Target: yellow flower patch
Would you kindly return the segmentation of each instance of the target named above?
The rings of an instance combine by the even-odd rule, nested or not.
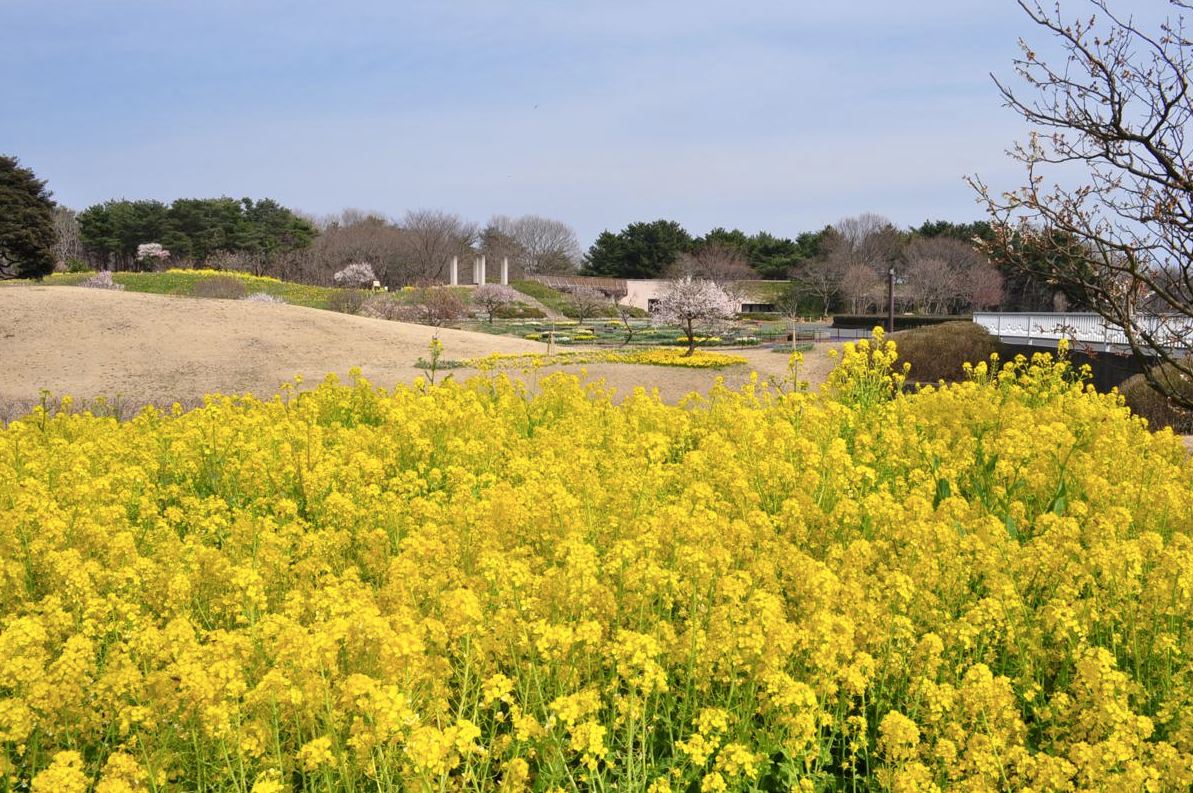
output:
[[[532,395],[507,377],[379,390],[362,379],[268,400],[217,396],[193,412],[147,410],[131,421],[36,411],[0,430],[0,787],[35,791],[244,790],[625,790],[1189,790],[1193,774],[1193,463],[1171,432],[1152,433],[1112,395],[1098,395],[1049,358],[975,365],[970,382],[905,393],[894,350],[884,339],[849,346],[822,391],[751,384],[671,407],[640,391],[623,401],[557,372]]]
[[[505,354],[497,353],[467,361],[467,365],[484,371],[504,369],[517,370],[534,369],[551,366],[578,365],[600,363],[617,363],[704,369],[718,369],[747,363],[746,359],[739,356],[697,350],[688,356],[682,348],[648,348],[639,350],[613,350],[607,351],[593,350],[567,351],[553,354],[539,353]]]

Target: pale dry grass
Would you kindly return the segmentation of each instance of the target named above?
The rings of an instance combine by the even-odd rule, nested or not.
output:
[[[464,360],[494,353],[543,352],[547,346],[529,340],[360,317],[290,305],[196,299],[137,293],[20,285],[0,288],[0,401],[11,414],[37,402],[42,391],[90,400],[101,397],[121,406],[121,414],[140,404],[195,403],[208,393],[250,393],[266,397],[299,374],[312,386],[330,372],[343,377],[357,365],[372,382],[388,387],[426,374],[413,364],[427,353],[431,338],[438,332],[446,359]],[[745,382],[755,368],[763,378],[784,376],[788,357],[763,349],[733,352],[747,358],[750,365],[716,371],[610,364],[563,368],[605,381],[623,397],[636,387],[657,388],[664,399],[673,403],[692,391],[706,392],[720,376],[733,388]],[[822,349],[810,354],[802,376],[817,384],[832,365]],[[471,369],[452,370],[456,378],[473,376]]]

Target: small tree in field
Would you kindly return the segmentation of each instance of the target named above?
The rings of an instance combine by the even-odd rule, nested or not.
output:
[[[634,336],[636,329],[632,321],[634,317],[635,308],[628,303],[628,295],[620,295],[613,303],[626,334],[622,347],[630,344]]]
[[[368,288],[373,286],[377,279],[371,264],[363,262],[359,262],[350,264],[334,274],[333,279],[336,286],[347,288]]]
[[[494,284],[483,284],[476,287],[472,294],[472,303],[484,311],[487,315],[489,324],[493,323],[495,312],[504,306],[511,305],[517,301],[519,293],[509,286]]]
[[[577,286],[568,293],[567,305],[573,310],[579,323],[583,324],[584,320],[594,315],[599,308],[608,301],[603,293],[595,289],[584,286]]]
[[[657,325],[677,325],[684,329],[687,335],[688,345],[686,356],[692,355],[695,349],[695,332],[697,328],[714,328],[723,323],[732,320],[736,313],[736,303],[726,291],[712,281],[685,277],[668,283],[651,316]]]
[[[797,322],[803,317],[803,297],[796,283],[792,281],[787,284],[777,296],[775,302],[776,310],[787,322],[790,338],[793,344],[795,343]]]

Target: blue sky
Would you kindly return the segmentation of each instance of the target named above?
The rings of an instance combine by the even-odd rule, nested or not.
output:
[[[483,223],[492,214],[538,213],[572,223],[586,246],[600,230],[666,216],[699,234],[716,225],[793,235],[866,210],[884,214],[903,225],[930,218],[973,219],[981,215],[962,176],[977,172],[995,185],[1013,186],[1019,174],[1003,152],[1025,129],[1001,103],[988,73],[1010,76],[1018,34],[1037,36],[1012,0],[651,2],[646,0],[480,2],[177,0],[0,0],[0,108],[0,152],[14,154],[48,181],[59,202],[78,208],[112,197],[268,196],[317,215],[354,207],[397,216],[409,208],[442,208]]]

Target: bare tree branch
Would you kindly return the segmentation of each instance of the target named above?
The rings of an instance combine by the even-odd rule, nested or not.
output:
[[[1036,0],[1018,0],[1030,20],[1060,44],[1061,61],[1048,64],[1025,40],[1020,42],[1022,56],[1013,63],[1022,86],[994,79],[1007,105],[1034,127],[1028,140],[1015,145],[1009,154],[1025,168],[1024,186],[998,194],[977,177],[969,179],[995,221],[995,247],[1027,268],[1024,250],[1046,251],[1046,278],[1069,293],[1076,294],[1107,321],[1122,328],[1132,351],[1154,363],[1167,362],[1184,377],[1193,377],[1193,240],[1193,161],[1186,132],[1193,118],[1189,81],[1193,45],[1185,31],[1184,12],[1191,8],[1185,0],[1169,0],[1173,15],[1152,33],[1111,10],[1109,0],[1087,0],[1093,12],[1087,19],[1068,21],[1059,4],[1048,8]],[[1193,404],[1149,373],[1151,384],[1189,409]]]

